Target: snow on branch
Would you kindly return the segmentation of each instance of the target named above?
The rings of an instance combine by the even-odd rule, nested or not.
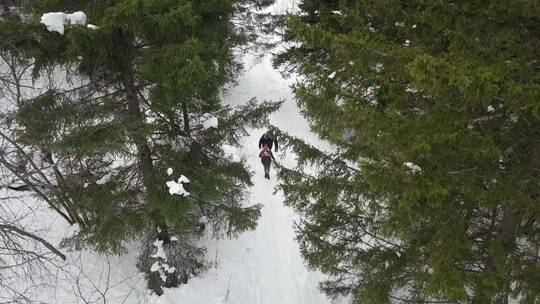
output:
[[[70,25],[86,25],[87,21],[87,17],[85,13],[81,11],[78,11],[71,14],[67,14],[62,12],[54,12],[46,13],[42,15],[40,23],[44,24],[47,28],[47,30],[51,32],[55,31],[62,35],[64,34],[64,27],[66,23]],[[88,27],[92,29],[96,29],[97,27],[93,25],[88,25]]]
[[[417,165],[411,162],[404,162],[403,165],[408,168],[411,173],[422,173],[422,169]]]
[[[188,196],[191,194],[185,190],[183,184],[185,183],[189,183],[190,181],[186,176],[182,175],[178,178],[178,180],[176,183],[174,180],[166,182],[167,187],[169,187],[169,192],[171,195],[175,194],[183,196]],[[171,170],[167,170],[169,175],[172,174],[172,168]]]
[[[218,120],[216,117],[209,113],[206,113],[201,116],[200,121],[201,122],[204,129],[215,128],[219,127],[218,126]]]
[[[165,252],[163,248],[163,240],[156,240],[153,245],[158,249],[155,254],[151,255],[151,257],[157,259],[152,265],[150,269],[151,272],[158,272],[162,281],[165,282],[167,278],[166,273],[172,273],[175,271],[175,267],[169,266]]]

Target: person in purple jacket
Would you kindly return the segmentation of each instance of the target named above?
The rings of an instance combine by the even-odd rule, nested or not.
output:
[[[261,159],[261,163],[263,164],[264,170],[264,175],[266,179],[270,179],[270,167],[273,159],[275,162],[275,159],[272,153],[272,152],[267,144],[264,144],[259,156]]]
[[[258,144],[259,149],[262,149],[266,143],[270,151],[275,143],[275,152],[279,151],[278,150],[278,142],[269,136],[268,133],[264,133],[261,137],[259,141],[259,146]]]

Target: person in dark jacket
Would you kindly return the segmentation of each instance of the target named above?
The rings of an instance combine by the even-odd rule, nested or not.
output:
[[[264,147],[265,144],[268,145],[268,149],[269,147],[270,151],[275,143],[275,152],[278,152],[278,142],[272,138],[266,133],[262,135],[259,141],[259,149],[263,149],[261,148]]]
[[[262,149],[259,155],[260,158],[264,168],[265,178],[270,179],[270,175],[269,175],[271,163],[273,159],[275,162],[275,159],[273,155],[271,150],[267,144],[264,144]]]

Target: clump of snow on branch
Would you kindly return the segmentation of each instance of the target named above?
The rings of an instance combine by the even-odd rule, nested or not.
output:
[[[85,13],[81,11],[78,11],[71,14],[67,14],[62,12],[52,12],[43,14],[40,22],[46,26],[48,31],[53,32],[53,31],[57,32],[62,35],[64,34],[64,27],[66,23],[72,25],[86,25],[87,21],[87,17]],[[90,25],[89,28],[93,28]]]
[[[151,255],[151,257],[156,258],[161,258],[165,260],[166,262],[166,255],[163,248],[163,241],[161,240],[156,240],[153,244],[156,248],[157,246],[157,250],[155,254]]]
[[[172,267],[168,265],[166,256],[165,252],[163,248],[163,240],[156,240],[153,245],[158,249],[155,254],[151,255],[151,257],[157,259],[152,265],[150,269],[151,272],[159,272],[161,280],[164,282],[166,281],[167,277],[166,273],[172,273],[175,271],[175,267]]]
[[[188,178],[183,175],[181,175],[177,182],[173,181],[175,180],[166,182],[166,184],[169,188],[169,192],[171,195],[175,194],[183,196],[188,196],[191,194],[185,190],[183,184],[185,183],[189,183],[190,181]]]
[[[218,126],[218,120],[216,117],[209,113],[206,113],[201,116],[200,121],[201,122],[204,129],[215,128],[219,127]]]
[[[155,261],[157,262],[154,262],[150,269],[151,272],[154,272],[159,271],[160,267],[159,261]]]
[[[114,174],[114,173],[115,172],[111,171],[110,172],[103,176],[103,177],[96,181],[96,184],[101,185],[105,184],[110,181],[110,180]]]
[[[409,169],[411,173],[422,173],[422,169],[417,165],[411,162],[404,162],[403,165]]]
[[[172,168],[168,168],[167,171],[167,173],[169,176],[173,174],[173,169]]]

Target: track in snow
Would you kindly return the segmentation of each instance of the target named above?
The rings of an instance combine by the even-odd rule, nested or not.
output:
[[[330,303],[329,299],[318,290],[318,283],[322,278],[321,274],[307,270],[294,235],[293,226],[296,217],[293,210],[282,205],[283,198],[280,192],[273,194],[276,181],[275,172],[271,171],[271,180],[266,180],[263,175],[263,169],[258,157],[258,141],[264,130],[253,130],[251,136],[245,139],[243,147],[237,152],[242,154],[255,173],[253,179],[254,185],[250,190],[250,205],[259,203],[264,206],[256,230],[243,233],[237,239],[207,240],[207,259],[218,264],[199,276],[191,279],[188,284],[167,291],[157,302],[165,304],[174,303],[207,304],[229,303],[238,304],[315,304]],[[316,140],[304,119],[299,114],[289,88],[290,82],[282,78],[278,71],[274,70],[271,66],[269,58],[263,58],[261,62],[250,67],[239,80],[238,85],[230,90],[226,99],[233,105],[241,104],[253,97],[262,100],[285,100],[282,109],[271,117],[270,123],[284,130],[312,141]],[[280,162],[293,163],[292,155],[280,151],[274,155]]]

